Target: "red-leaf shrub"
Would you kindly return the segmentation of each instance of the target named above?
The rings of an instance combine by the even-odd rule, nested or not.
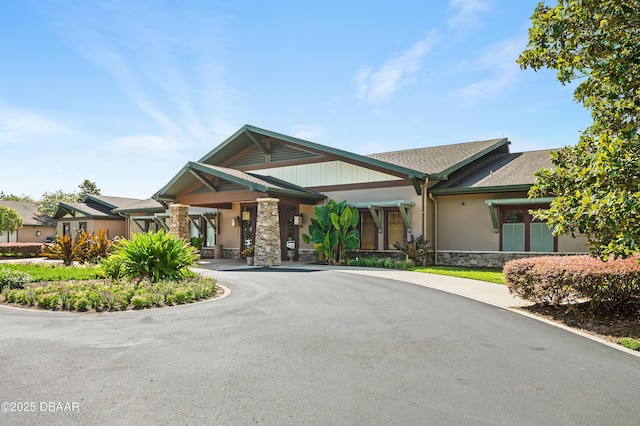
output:
[[[584,256],[554,256],[527,258],[507,262],[504,267],[505,280],[510,293],[523,299],[537,303],[557,305],[583,299],[589,300],[593,308],[606,304],[624,304],[640,299],[640,266],[638,257],[623,259],[611,259],[605,262],[586,255]]]
[[[40,255],[41,251],[42,243],[0,243],[0,257],[35,257]]]

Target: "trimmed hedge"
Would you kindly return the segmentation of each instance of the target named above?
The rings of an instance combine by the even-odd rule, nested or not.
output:
[[[507,262],[504,267],[505,280],[510,293],[521,298],[535,303],[556,305],[583,300],[589,300],[592,308],[605,305],[627,304],[640,298],[640,266],[638,257],[623,259],[612,259],[605,261],[585,255],[586,256],[551,256],[520,259]]]
[[[41,255],[41,249],[43,245],[42,243],[0,243],[0,257],[37,257]]]

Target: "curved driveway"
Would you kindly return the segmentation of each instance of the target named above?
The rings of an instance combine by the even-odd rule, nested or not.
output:
[[[640,359],[587,339],[509,311],[431,289],[391,280],[336,271],[276,272],[209,272],[233,290],[229,297],[211,302],[156,310],[95,314],[29,311],[0,308],[0,359],[2,363],[0,401],[35,402],[36,412],[0,412],[0,424],[374,424],[395,425],[434,424],[639,424]],[[77,411],[52,411],[50,403],[77,403]]]

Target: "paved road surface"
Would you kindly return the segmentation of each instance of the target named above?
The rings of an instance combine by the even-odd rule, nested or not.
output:
[[[35,412],[0,412],[0,424],[363,424],[405,425],[422,424],[577,424],[640,424],[640,359],[557,328],[505,310],[432,289],[370,276],[361,276],[337,271],[291,272],[220,271],[210,273],[229,285],[233,293],[224,299],[200,304],[156,310],[95,314],[29,311],[0,308],[0,359],[2,363],[0,401],[34,403]]]

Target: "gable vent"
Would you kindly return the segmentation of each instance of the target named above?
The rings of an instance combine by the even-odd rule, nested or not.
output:
[[[236,167],[249,165],[264,164],[265,162],[265,154],[259,149],[254,149],[241,157],[232,162],[228,167]]]
[[[302,159],[315,158],[322,157],[321,155],[300,149],[288,145],[280,144],[273,144],[271,151],[271,162],[280,162],[297,160]]]

